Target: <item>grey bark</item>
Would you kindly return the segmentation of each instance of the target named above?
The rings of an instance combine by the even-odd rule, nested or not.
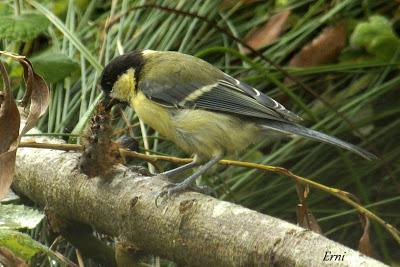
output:
[[[183,193],[160,206],[155,206],[155,196],[168,183],[157,177],[144,177],[128,171],[122,167],[107,179],[94,178],[90,179],[76,170],[78,153],[41,149],[19,148],[17,156],[17,164],[13,187],[40,205],[45,206],[67,218],[93,226],[97,231],[111,235],[131,244],[146,253],[162,256],[184,266],[339,266],[385,266],[384,264],[328,239],[323,236],[284,221],[243,207],[194,192]],[[327,253],[344,256],[334,261],[324,261]]]

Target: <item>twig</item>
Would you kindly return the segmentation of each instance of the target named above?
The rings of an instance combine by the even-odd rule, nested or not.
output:
[[[389,232],[396,241],[400,244],[400,232],[392,225],[388,223],[381,218],[358,203],[353,199],[357,199],[351,193],[338,189],[324,185],[314,181],[294,174],[285,168],[254,163],[232,160],[220,160],[219,163],[221,165],[242,167],[261,170],[275,173],[290,177],[301,183],[328,193],[340,199],[349,205],[355,208],[359,213],[380,224]],[[180,158],[168,156],[154,155],[147,155],[142,153],[120,149],[121,156],[135,158],[143,160],[153,164],[159,161],[166,161],[177,164],[183,164],[191,162],[192,158]],[[68,151],[81,151],[83,147],[77,144],[55,144],[31,142],[21,142],[18,147],[26,147],[48,149],[52,149]]]

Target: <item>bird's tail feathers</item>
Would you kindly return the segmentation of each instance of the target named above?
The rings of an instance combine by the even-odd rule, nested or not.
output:
[[[283,133],[289,134],[293,134],[305,137],[329,144],[338,146],[345,149],[357,154],[362,157],[369,160],[378,159],[375,155],[369,152],[354,145],[344,141],[332,136],[313,130],[307,128],[300,125],[278,121],[269,121],[262,124],[261,126],[263,129],[277,131]]]

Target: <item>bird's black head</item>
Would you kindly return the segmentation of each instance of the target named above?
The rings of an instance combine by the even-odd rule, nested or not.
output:
[[[136,83],[139,78],[142,67],[144,63],[143,55],[141,50],[135,50],[135,51],[119,56],[110,61],[105,67],[102,73],[100,83],[102,89],[106,95],[109,95],[111,92],[115,83],[117,82],[118,78],[128,70],[132,68],[134,70],[135,78]]]

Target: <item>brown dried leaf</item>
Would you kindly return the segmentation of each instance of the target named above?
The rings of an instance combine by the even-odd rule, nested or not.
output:
[[[305,199],[307,198],[310,192],[310,188],[309,185],[305,185],[303,195]]]
[[[312,210],[307,210],[307,214],[306,212],[307,218],[307,228],[317,233],[322,234],[322,231],[320,225],[318,223],[316,218],[311,211]]]
[[[12,182],[12,179],[14,174],[15,168],[16,152],[16,148],[14,148],[9,151],[0,154],[0,200],[4,198],[7,194]]]
[[[360,212],[359,211],[359,216],[360,222],[363,228],[363,233],[359,241],[359,243],[358,250],[362,253],[371,257],[374,257],[376,254],[371,244],[369,235],[370,223],[369,219],[364,213]],[[354,201],[361,206],[361,202],[358,197],[348,192],[343,192],[345,196]]]
[[[306,202],[306,198],[308,195],[310,190],[308,186],[304,187],[301,183],[296,182],[296,189],[300,204],[297,205],[297,221],[300,226],[306,229],[308,229],[320,234],[323,232],[322,231],[315,217],[312,213],[308,208]]]
[[[26,107],[30,101],[30,109],[26,123],[20,135],[23,135],[35,126],[38,120],[46,111],[48,107],[49,103],[49,90],[47,84],[41,76],[34,72],[31,62],[24,56],[22,56],[12,53],[4,51],[0,51],[0,55],[4,55],[18,61],[22,66],[24,70],[24,78],[26,89],[24,96],[22,100],[22,106]]]
[[[0,61],[0,70],[4,83],[4,88],[0,96],[1,99],[0,104],[0,153],[7,151],[10,147],[12,143],[16,141],[18,136],[20,124],[19,117],[19,112],[16,104],[12,96],[10,81],[6,70],[3,64]]]
[[[298,53],[289,61],[289,66],[294,67],[306,67],[315,66],[331,62],[337,58],[346,44],[346,24],[342,21],[331,27],[325,28],[320,35],[315,38],[312,42],[304,46],[299,53]]]
[[[11,183],[15,168],[16,150],[21,136],[35,126],[40,116],[44,115],[49,103],[49,91],[46,83],[39,75],[35,73],[30,62],[25,57],[4,51],[0,51],[0,55],[7,56],[19,62],[24,67],[24,78],[26,87],[26,91],[22,103],[26,106],[30,100],[30,109],[26,123],[19,135],[20,121],[20,116],[15,101],[12,96],[10,83],[8,75],[4,66],[0,61],[0,69],[2,77],[4,81],[5,89],[0,98],[0,185],[0,200],[4,197],[8,190]]]
[[[10,81],[5,66],[0,62],[0,70],[4,85],[4,89],[1,96],[0,109],[0,200],[6,195],[11,184],[14,171],[16,151],[18,141],[20,122],[20,115],[16,104],[12,96]]]
[[[270,44],[277,40],[283,31],[284,31],[288,24],[288,19],[290,15],[290,10],[284,10],[279,13],[273,16],[261,27],[247,37],[245,41],[248,45],[254,49],[258,49]],[[244,52],[249,54],[249,50],[245,49]]]
[[[319,225],[316,218],[315,217],[311,211],[301,204],[298,204],[297,209],[297,219],[298,225],[306,229],[308,229],[320,234],[322,233],[321,227]]]
[[[35,126],[38,120],[46,111],[48,107],[49,103],[49,90],[47,85],[43,78],[39,75],[34,72],[31,62],[25,58],[19,60],[24,69],[24,78],[26,85],[26,90],[24,96],[22,100],[22,106],[26,107],[30,100],[30,109],[26,123],[21,133],[23,135]]]
[[[297,220],[297,224],[303,226],[305,220],[305,216],[306,212],[305,207],[301,204],[297,204],[296,210]]]
[[[360,239],[359,241],[358,250],[362,253],[368,256],[373,257],[376,255],[374,250],[370,241],[369,231],[370,225],[369,219],[367,217],[363,216],[365,218],[361,218],[361,219],[363,226],[363,234]]]

